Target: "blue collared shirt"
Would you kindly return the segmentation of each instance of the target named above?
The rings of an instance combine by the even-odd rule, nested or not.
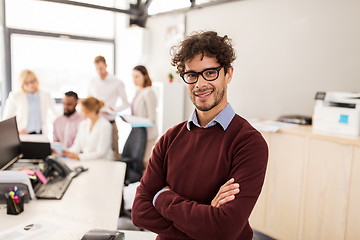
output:
[[[26,129],[29,133],[31,132],[40,133],[42,129],[41,113],[39,92],[37,91],[34,93],[27,93],[28,105],[28,121]]]
[[[217,124],[220,124],[224,131],[225,130],[226,130],[232,120],[235,115],[235,112],[229,103],[228,103],[226,107],[212,120],[203,128],[208,128]],[[196,112],[196,110],[194,110],[187,123],[187,128],[190,132],[190,128],[192,122],[196,127],[201,127],[198,120]]]

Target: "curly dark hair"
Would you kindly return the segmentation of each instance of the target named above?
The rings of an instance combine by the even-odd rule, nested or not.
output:
[[[171,48],[171,53],[172,57],[171,64],[177,68],[177,73],[181,74],[185,72],[185,62],[192,60],[197,54],[202,54],[202,59],[204,55],[210,57],[215,57],[220,65],[224,67],[226,73],[228,68],[230,68],[232,63],[236,58],[235,52],[233,48],[231,40],[225,35],[224,37],[218,36],[217,32],[211,31],[196,32],[191,35],[186,37],[180,44]]]

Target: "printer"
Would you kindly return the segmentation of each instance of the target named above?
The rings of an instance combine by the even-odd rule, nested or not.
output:
[[[316,101],[314,109],[313,122],[313,129],[318,130],[349,135],[356,136],[360,135],[360,92],[356,93],[344,92],[317,92],[315,98]]]

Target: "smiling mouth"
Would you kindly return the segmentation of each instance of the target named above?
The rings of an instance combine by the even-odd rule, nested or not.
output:
[[[211,91],[207,91],[203,92],[204,91],[200,92],[195,92],[194,95],[201,98],[209,96],[214,90],[209,90]]]

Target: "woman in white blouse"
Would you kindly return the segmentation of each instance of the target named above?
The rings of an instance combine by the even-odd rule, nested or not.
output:
[[[82,111],[82,115],[84,120],[80,122],[75,140],[73,145],[67,151],[63,151],[63,155],[69,158],[80,160],[93,160],[97,159],[112,160],[113,158],[113,154],[111,146],[112,142],[112,128],[110,123],[99,115],[100,109],[105,105],[102,101],[97,99],[93,97],[89,97],[84,99],[80,102]]]
[[[24,70],[20,73],[19,80],[21,90],[9,93],[9,97],[6,101],[3,115],[3,119],[7,119],[16,116],[18,128],[20,134],[48,134],[48,125],[52,126],[52,120],[56,118],[55,102],[48,93],[39,89],[39,81],[35,73],[30,70]]]
[[[143,65],[139,65],[134,67],[132,75],[133,75],[133,81],[137,88],[136,94],[131,104],[131,109],[132,115],[146,118],[154,123],[154,127],[147,127],[147,141],[144,158],[144,162],[145,168],[151,155],[153,146],[155,145],[158,135],[158,130],[156,124],[156,109],[157,101],[155,93],[151,86],[152,82],[149,76],[147,69]]]

